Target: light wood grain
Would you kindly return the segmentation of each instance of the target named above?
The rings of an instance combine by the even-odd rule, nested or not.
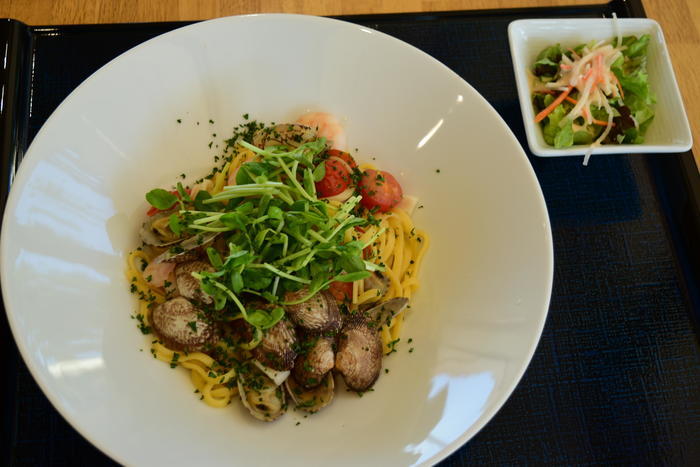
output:
[[[267,12],[280,12],[325,15],[487,9],[605,3],[599,0],[363,0],[211,0],[98,0],[90,1],[68,0],[0,0],[0,17],[14,18],[31,25],[38,25],[196,20],[239,14]],[[700,54],[700,0],[643,0],[647,15],[657,20],[663,28],[692,128],[695,143],[693,149],[697,161],[700,166],[700,74],[696,70]]]

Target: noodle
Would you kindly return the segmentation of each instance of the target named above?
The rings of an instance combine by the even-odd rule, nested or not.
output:
[[[410,298],[420,285],[418,277],[423,257],[429,245],[429,240],[425,232],[415,229],[413,222],[406,212],[398,208],[394,208],[388,213],[382,216],[378,227],[370,227],[360,236],[359,240],[365,242],[372,238],[377,232],[381,232],[372,246],[375,264],[384,266],[383,274],[389,279],[389,288],[384,298],[405,297]],[[382,327],[381,336],[386,354],[392,350],[392,342],[396,342],[400,337],[405,311],[392,318],[389,324]],[[353,284],[352,305],[357,306],[378,300],[378,290],[374,289],[364,291],[362,280]],[[361,169],[373,168],[372,164],[362,164]]]
[[[204,402],[213,407],[225,407],[237,394],[237,388],[228,387],[227,383],[233,381],[236,376],[235,370],[231,369],[222,375],[215,372],[215,361],[209,356],[201,352],[185,353],[175,352],[156,340],[152,345],[152,352],[156,359],[169,363],[172,367],[179,365],[191,371],[190,378],[197,389],[201,393],[201,397]]]

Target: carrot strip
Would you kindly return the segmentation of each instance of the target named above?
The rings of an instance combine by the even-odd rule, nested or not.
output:
[[[552,103],[539,113],[535,116],[535,123],[538,123],[544,119],[548,115],[560,104],[561,104],[571,91],[573,88],[572,86],[568,86],[567,90],[561,93]]]
[[[607,126],[608,122],[600,120],[594,119],[592,119],[592,123],[595,124],[603,126]],[[570,96],[566,96],[564,100],[565,100],[575,105],[579,102],[578,101]],[[551,91],[536,91],[538,92],[546,94],[552,94],[555,92]],[[588,117],[588,111],[584,107],[583,111],[584,117]],[[613,122],[611,126],[614,127],[615,123]]]
[[[595,58],[597,58],[597,78],[596,83],[602,83],[604,82],[603,73],[604,69],[603,68],[603,59],[602,55],[599,55]]]
[[[597,125],[604,126],[608,126],[608,122],[595,119],[592,119],[592,123]],[[613,123],[612,121],[611,126],[614,127],[615,125],[614,121]]]
[[[621,97],[624,99],[624,92],[620,83],[617,77],[613,72],[612,74],[615,80],[617,86],[620,92]]]

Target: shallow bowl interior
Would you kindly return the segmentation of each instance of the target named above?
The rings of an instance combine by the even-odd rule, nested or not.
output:
[[[57,409],[91,442],[118,461],[132,465],[250,464],[263,465],[405,465],[436,462],[464,443],[493,416],[513,390],[534,352],[546,315],[552,282],[552,242],[544,200],[527,158],[507,126],[481,96],[450,70],[411,46],[374,31],[334,20],[290,15],[263,15],[225,18],[182,28],[136,47],[99,70],[67,98],[38,133],[16,177],[2,224],[2,291],[14,336],[34,377]],[[395,174],[407,192],[421,199],[414,221],[430,233],[432,242],[403,338],[414,340],[384,361],[390,372],[382,375],[373,392],[362,397],[342,392],[330,407],[307,419],[293,410],[276,423],[264,424],[249,417],[239,403],[217,410],[200,403],[185,373],[154,360],[149,353],[150,338],[140,334],[130,316],[137,309],[124,274],[126,253],[137,244],[137,230],[146,209],[143,193],[156,186],[170,186],[182,172],[191,181],[208,172],[221,143],[245,114],[264,121],[285,122],[308,110],[324,110],[339,116],[346,126],[350,147],[359,149],[357,158],[370,160]]]

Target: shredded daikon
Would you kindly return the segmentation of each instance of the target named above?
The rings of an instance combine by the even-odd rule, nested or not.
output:
[[[573,107],[560,124],[562,126],[582,116],[588,125],[594,121],[591,106],[605,109],[608,114],[608,119],[606,127],[599,137],[591,145],[584,158],[584,166],[587,164],[594,148],[599,146],[609,133],[613,124],[613,111],[609,103],[608,98],[616,98],[622,100],[622,92],[617,78],[611,69],[612,64],[616,62],[622,55],[622,41],[616,16],[612,19],[618,38],[614,47],[609,40],[604,40],[584,46],[580,55],[571,50],[573,60],[566,55],[562,55],[559,77],[557,80],[544,84],[548,90],[561,90],[573,86],[578,92],[578,99]]]
[[[622,37],[618,19],[616,14],[614,11],[612,14],[612,20],[613,26],[617,39],[616,47],[620,47],[622,44]]]

